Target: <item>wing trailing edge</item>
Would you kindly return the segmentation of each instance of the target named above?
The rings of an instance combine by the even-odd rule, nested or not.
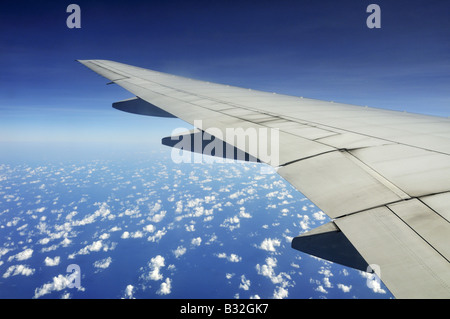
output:
[[[138,97],[128,99],[124,100],[113,103],[112,107],[118,110],[130,113],[141,115],[151,116],[156,117],[175,118],[175,116],[148,102]]]
[[[210,156],[222,159],[235,160],[258,163],[262,162],[257,158],[242,150],[222,140],[215,136],[211,135],[204,131],[198,129],[194,129],[189,131],[174,135],[162,138],[162,144],[166,146],[172,147],[183,151],[187,151],[192,153],[198,154]],[[192,155],[188,154],[186,156],[190,159]]]

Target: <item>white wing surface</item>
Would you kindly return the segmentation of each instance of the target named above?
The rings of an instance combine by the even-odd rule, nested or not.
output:
[[[333,220],[329,223],[293,239],[293,248],[358,269],[366,270],[368,265],[377,269],[382,280],[396,298],[450,298],[450,119],[317,100],[258,91],[190,79],[105,60],[78,60],[84,65],[134,94],[136,98],[115,103],[114,107],[129,112],[148,115],[177,117],[195,126],[201,120],[200,129],[255,158],[275,167],[280,175],[308,198]],[[278,129],[278,140],[269,143],[277,143],[278,157],[276,163],[263,160],[259,148],[248,144],[243,145],[225,136],[226,128],[256,129]]]

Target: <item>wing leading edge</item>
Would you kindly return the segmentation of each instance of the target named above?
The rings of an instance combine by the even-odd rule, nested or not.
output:
[[[291,246],[308,253],[361,270],[367,265],[377,265],[381,272],[380,278],[397,298],[450,298],[450,193],[450,119],[364,107],[269,93],[190,79],[105,60],[78,60],[84,65],[134,94],[136,98],[115,107],[132,113],[179,118],[195,126],[201,119],[201,130],[242,151],[250,157],[261,159],[260,152],[251,145],[241,145],[225,137],[226,128],[275,128],[279,130],[278,148],[279,158],[276,163],[266,162],[276,168],[278,173],[334,220],[330,223],[295,238]]]

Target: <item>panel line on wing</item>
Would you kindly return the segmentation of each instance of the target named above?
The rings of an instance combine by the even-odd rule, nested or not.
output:
[[[423,224],[427,221],[423,218],[420,219],[420,222],[415,223],[408,222],[408,215],[412,213],[410,207],[408,212],[402,212],[397,209],[398,205],[408,205],[418,199],[410,199],[412,200],[401,203],[398,203],[386,205],[387,210],[388,209],[396,216],[415,233],[426,243],[433,249],[443,258],[450,263],[450,261],[442,250],[444,248],[438,249],[435,244],[440,242],[436,241],[434,245],[432,242],[433,238],[433,234],[426,234],[423,230],[423,228],[421,232],[420,224]],[[447,246],[447,241],[441,242],[441,246],[443,245]],[[440,215],[436,214],[436,218],[443,219]],[[449,237],[446,232],[443,236]],[[430,209],[434,215],[436,213]],[[420,204],[424,204],[423,203],[419,201]]]
[[[301,161],[309,159],[323,155],[329,153],[333,152],[337,152],[339,150],[329,150],[331,151],[327,151],[323,152],[313,155],[301,158],[294,160],[281,164],[280,164],[278,168],[290,165]]]
[[[352,161],[369,174],[383,184],[398,196],[402,199],[409,199],[412,197],[406,193],[387,179],[376,171],[347,151],[343,151],[342,154]]]
[[[362,213],[335,220],[336,224],[369,264],[377,264],[381,269],[381,278],[394,295],[398,297],[415,298],[419,296],[426,296],[430,298],[447,298],[450,294],[450,280],[449,265],[447,261],[433,249],[414,231],[400,218],[385,206],[368,210]]]
[[[425,195],[418,198],[425,205],[434,211],[448,222],[450,223],[450,208],[448,204],[450,201],[450,190],[445,192]]]

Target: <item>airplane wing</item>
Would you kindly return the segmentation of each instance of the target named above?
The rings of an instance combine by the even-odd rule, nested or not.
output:
[[[82,64],[134,94],[136,98],[114,103],[115,108],[134,113],[147,115],[177,117],[253,157],[273,166],[281,176],[307,197],[333,220],[293,239],[291,247],[322,258],[365,271],[368,266],[377,271],[381,279],[396,298],[450,298],[450,119],[282,95],[195,80],[105,60],[78,60]],[[242,145],[225,135],[226,128],[256,129],[277,129],[278,139],[268,141],[277,145],[278,159],[272,162],[265,159],[253,145]]]

